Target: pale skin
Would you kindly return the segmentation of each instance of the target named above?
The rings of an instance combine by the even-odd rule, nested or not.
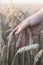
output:
[[[15,35],[20,34],[28,26],[32,27],[33,26],[34,27],[35,26],[35,28],[37,28],[37,25],[39,25],[40,26],[39,23],[42,23],[43,22],[43,8],[41,9],[37,12],[23,21],[24,21],[21,23],[14,29]],[[37,31],[38,29],[36,29]],[[40,27],[39,27],[40,28]],[[34,32],[35,33],[35,32]],[[17,45],[17,44],[16,44]],[[18,47],[18,46],[17,47]]]
[[[24,29],[28,26],[35,26],[40,23],[41,20],[42,22],[43,18],[43,8],[41,9],[37,12],[31,16],[26,19],[21,23],[14,29],[15,33],[15,35],[22,33],[20,32],[23,31],[23,29]]]

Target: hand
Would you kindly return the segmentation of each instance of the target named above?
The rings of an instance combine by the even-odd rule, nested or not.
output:
[[[19,34],[22,30],[28,26],[35,26],[40,23],[41,20],[42,22],[43,18],[43,14],[41,13],[43,13],[43,9],[41,9],[41,10],[31,16],[26,19],[14,29],[16,31],[15,34]]]
[[[15,34],[19,34],[22,30],[28,26],[30,26],[33,39],[37,38],[37,36],[39,32],[43,27],[42,22],[43,24],[42,20],[43,22],[43,16],[42,12],[43,14],[43,9],[33,15],[29,17],[20,24],[14,29]],[[21,44],[20,43],[20,45],[21,45]],[[19,45],[18,46],[19,48]]]

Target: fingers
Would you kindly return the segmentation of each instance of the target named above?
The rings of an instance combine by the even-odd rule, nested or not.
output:
[[[14,30],[15,35],[19,34],[23,29],[24,27],[22,23],[18,25]]]
[[[21,31],[21,24],[20,24],[14,29],[14,33],[15,35],[20,33]]]
[[[20,26],[15,33],[15,34],[19,34],[22,30],[22,28]]]
[[[18,28],[18,26],[12,31],[13,33],[14,35],[17,30]]]
[[[20,34],[18,33],[22,33],[20,32],[24,29],[24,25],[23,27],[21,23],[15,30],[16,30],[15,33],[15,35]]]
[[[14,32],[16,32],[18,28],[17,26],[14,30]]]

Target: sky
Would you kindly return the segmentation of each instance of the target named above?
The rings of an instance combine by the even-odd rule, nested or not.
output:
[[[0,3],[10,3],[12,1],[12,3],[17,4],[43,4],[43,0],[4,0],[0,0]]]

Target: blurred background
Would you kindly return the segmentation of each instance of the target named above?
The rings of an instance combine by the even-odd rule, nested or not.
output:
[[[38,34],[34,42],[33,41],[30,30],[28,29],[30,28],[27,28],[20,33],[22,34],[16,35],[16,36],[12,34],[13,29],[20,23],[28,17],[35,13],[36,12],[40,9],[43,8],[43,0],[0,0],[0,65],[43,65],[43,31],[42,29],[39,33],[38,31]],[[21,47],[17,49],[16,47],[16,43],[22,43],[22,46]],[[34,45],[33,46],[31,46],[31,50],[29,45]],[[25,49],[23,48],[25,45]],[[33,44],[37,44],[35,45]],[[28,44],[28,48],[27,46]],[[19,50],[20,48],[20,52]],[[21,52],[22,50],[22,54]],[[38,44],[38,47],[37,45]],[[22,48],[24,49],[21,49]]]

